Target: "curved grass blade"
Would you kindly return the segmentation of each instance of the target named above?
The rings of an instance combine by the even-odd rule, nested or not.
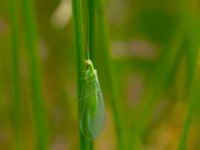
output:
[[[180,138],[178,150],[186,150],[187,148],[187,141],[193,118],[194,112],[200,108],[196,108],[199,106],[199,102],[198,101],[200,97],[200,80],[196,79],[198,78],[196,76],[192,83],[190,90],[190,98],[189,96],[190,101],[187,107],[188,107],[187,110],[188,108],[187,116],[186,116],[182,131],[181,137]],[[199,76],[199,73],[198,74]]]
[[[86,64],[86,69],[83,81],[83,83],[81,91],[81,97],[80,101],[81,111],[81,119],[80,126],[82,134],[89,140],[93,140],[98,137],[101,133],[104,127],[105,119],[105,110],[104,101],[102,93],[98,79],[96,70],[95,70],[91,61],[87,59]]]
[[[187,149],[187,141],[194,113],[195,110],[196,112],[196,106],[198,106],[198,102],[200,94],[200,88],[199,84],[200,82],[198,78],[199,78],[198,63],[199,54],[200,36],[200,30],[199,25],[200,27],[200,20],[199,22],[200,17],[199,13],[194,13],[199,9],[192,6],[199,6],[198,3],[200,3],[196,0],[193,0],[190,6],[188,13],[188,22],[190,22],[189,27],[190,49],[188,49],[188,55],[189,73],[189,78],[188,78],[190,82],[189,86],[190,92],[189,98],[190,100],[188,105],[188,109],[187,116],[186,116],[183,128],[182,134],[180,138],[178,150],[183,150]]]
[[[166,47],[169,52],[166,56],[156,74],[156,77],[159,77],[159,82],[156,83],[148,94],[143,97],[141,101],[142,101],[141,104],[136,111],[138,114],[134,121],[132,126],[133,126],[130,139],[134,140],[129,142],[129,149],[141,149],[141,141],[140,137],[144,123],[149,114],[151,114],[152,111],[156,103],[158,103],[159,99],[158,98],[163,91],[164,88],[167,84],[169,78],[173,71],[173,67],[175,64],[179,54],[182,49],[180,48],[183,41],[184,32],[187,24],[187,15],[185,12],[187,4],[185,0],[180,2],[181,8],[181,14],[179,20],[179,27],[174,34],[170,44],[169,47]]]
[[[181,35],[180,31],[174,40],[174,43],[175,41],[176,45],[172,44],[174,47],[170,49],[168,54],[167,54],[165,59],[162,61],[164,61],[160,68],[156,69],[161,71],[156,72],[156,77],[159,77],[159,82],[155,83],[155,84],[150,91],[146,92],[148,93],[142,96],[141,102],[136,111],[137,115],[134,119],[132,123],[132,126],[130,134],[130,140],[128,145],[128,149],[142,149],[142,143],[140,138],[142,131],[144,127],[144,124],[146,120],[153,111],[155,104],[157,104],[159,101],[159,97],[163,91],[164,88],[167,84],[167,82],[173,70],[173,66],[175,65],[177,57],[177,55],[181,49],[179,47],[181,43],[182,39],[181,41],[182,34]],[[175,54],[171,54],[174,52],[175,52]],[[170,59],[169,63],[168,60],[168,59]],[[168,57],[173,56],[170,58]]]

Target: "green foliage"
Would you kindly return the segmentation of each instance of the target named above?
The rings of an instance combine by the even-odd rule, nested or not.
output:
[[[181,150],[188,149],[200,149],[199,140],[200,115],[199,106],[200,91],[199,64],[200,28],[199,0],[170,0],[166,1],[154,0],[150,1],[144,0],[112,0],[108,1],[100,0],[63,0],[59,1],[23,0],[10,0],[8,1],[0,1],[0,104],[0,149],[17,150],[27,149],[32,150],[43,150],[59,148],[89,150],[98,149],[123,150],[158,149],[167,150],[176,148]],[[56,26],[60,21],[64,27]]]
[[[22,148],[22,133],[21,135],[22,129],[22,108],[21,93],[20,78],[19,59],[19,44],[18,35],[19,35],[17,27],[17,16],[16,14],[17,10],[16,5],[16,1],[14,0],[10,0],[9,2],[10,10],[11,28],[12,32],[11,30],[12,36],[11,34],[12,46],[11,45],[12,53],[12,58],[11,56],[12,64],[12,84],[13,82],[12,88],[13,94],[12,92],[13,105],[12,109],[13,113],[13,123],[15,131],[16,136],[15,137],[16,143],[15,148],[16,146],[16,150],[21,150]]]
[[[48,136],[46,122],[44,104],[42,93],[39,64],[38,47],[38,42],[35,22],[34,13],[31,0],[23,0],[21,1],[22,7],[22,9],[24,20],[25,35],[27,50],[27,54],[29,66],[30,70],[29,69],[30,75],[31,88],[32,96],[32,104],[34,115],[34,119],[36,131],[37,145],[37,149],[42,150],[46,150],[48,142],[47,138]]]

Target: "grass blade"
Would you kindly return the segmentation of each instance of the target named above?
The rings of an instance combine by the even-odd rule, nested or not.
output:
[[[96,34],[95,34],[96,32],[95,27],[95,23],[96,19],[95,21],[96,15],[95,16],[96,4],[96,0],[88,0],[88,7],[87,5],[88,11],[88,44],[89,58],[93,61],[91,62],[95,62],[94,56],[95,44]]]
[[[181,1],[181,14],[180,18],[179,23],[180,26],[178,27],[176,32],[175,32],[170,44],[166,47],[165,51],[169,51],[165,55],[163,62],[159,65],[155,74],[155,77],[157,81],[153,86],[150,91],[142,97],[141,102],[136,111],[137,115],[134,121],[133,122],[131,134],[130,138],[128,138],[132,140],[129,143],[129,149],[141,149],[141,142],[140,137],[146,118],[150,118],[147,116],[150,115],[153,110],[154,106],[158,103],[159,97],[162,93],[164,89],[164,87],[168,84],[167,82],[174,70],[174,66],[175,66],[179,58],[180,51],[182,50],[181,47],[183,40],[185,28],[187,24],[187,15],[184,11],[186,7],[186,2]]]
[[[73,12],[73,17],[75,36],[75,40],[77,55],[77,76],[78,80],[77,84],[78,88],[78,100],[82,99],[81,98],[81,88],[83,84],[83,73],[85,69],[84,68],[85,53],[84,48],[84,37],[83,32],[84,34],[83,25],[82,8],[82,1],[80,0],[72,0]],[[90,143],[82,134],[79,127],[80,143],[80,148],[81,150],[85,150],[89,149],[89,145]],[[81,109],[80,103],[78,101],[78,120],[80,121],[81,112],[80,108]]]
[[[22,126],[22,111],[21,113],[22,107],[21,109],[22,104],[21,99],[20,81],[19,56],[19,45],[17,23],[17,17],[16,12],[17,14],[16,1],[14,0],[9,0],[9,8],[11,24],[11,41],[12,45],[11,50],[12,50],[11,54],[12,58],[11,57],[12,63],[12,93],[13,105],[12,109],[13,113],[13,121],[15,132],[15,149],[17,150],[21,150],[22,148],[22,130],[21,132]]]
[[[96,34],[95,25],[95,18],[96,0],[88,0],[87,2],[88,6],[87,4],[88,18],[88,57],[91,61],[92,59],[92,61],[95,65],[96,63],[95,59],[96,60],[94,57],[95,43],[96,36],[95,32]],[[90,142],[90,144],[89,149],[92,150],[94,149],[94,141]]]
[[[38,52],[37,54],[38,47],[37,43],[38,44],[35,20],[34,16],[34,12],[32,7],[33,5],[31,1],[32,0],[21,0],[22,4],[22,11],[24,16],[25,32],[26,40],[28,55],[29,64],[31,85],[33,111],[36,130],[37,144],[37,149],[42,150],[46,150],[47,148],[47,131],[45,114],[43,96],[42,97],[41,81],[40,76],[39,61]]]
[[[198,62],[199,53],[200,33],[200,20],[199,22],[200,17],[198,13],[194,13],[197,8],[195,9],[192,7],[190,7],[188,13],[188,19],[190,23],[188,27],[189,28],[189,32],[190,44],[188,51],[188,55],[189,73],[190,71],[189,78],[190,83],[189,86],[190,90],[189,101],[190,99],[188,106],[187,115],[184,124],[182,133],[179,144],[179,150],[183,150],[187,149],[187,140],[189,133],[194,111],[196,111],[196,105],[198,105],[198,100],[200,96],[200,82],[198,78],[199,78],[199,72],[197,68]],[[189,4],[198,6],[198,1],[194,0]]]
[[[112,111],[114,119],[116,131],[117,139],[117,149],[120,150],[124,150],[125,148],[125,144],[123,134],[123,130],[121,116],[117,103],[119,100],[118,91],[115,77],[114,72],[114,68],[113,68],[111,59],[109,55],[110,49],[111,51],[109,40],[109,36],[107,27],[107,23],[106,18],[104,4],[104,0],[97,0],[96,5],[97,9],[96,10],[96,15],[99,33],[99,37],[101,45],[102,50],[103,58],[105,62],[105,72],[107,72],[107,78],[109,82],[110,87],[110,91],[109,91],[111,99],[110,104],[111,102]]]

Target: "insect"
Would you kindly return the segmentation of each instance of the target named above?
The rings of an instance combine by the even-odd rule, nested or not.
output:
[[[99,136],[101,133],[104,127],[105,121],[105,110],[104,101],[102,93],[97,74],[97,71],[94,69],[93,64],[91,60],[86,60],[86,71],[84,72],[84,76],[83,83],[81,89],[81,96],[79,101],[80,103],[80,128],[82,133],[88,140],[92,140]]]

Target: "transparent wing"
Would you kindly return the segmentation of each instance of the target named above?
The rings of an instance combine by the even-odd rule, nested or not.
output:
[[[81,91],[81,101],[80,99],[81,106],[81,110],[80,114],[81,118],[80,125],[81,131],[82,133],[87,139],[92,140],[99,136],[101,133],[104,127],[105,121],[105,110],[104,101],[101,89],[96,72],[92,75],[90,75],[86,78]]]

